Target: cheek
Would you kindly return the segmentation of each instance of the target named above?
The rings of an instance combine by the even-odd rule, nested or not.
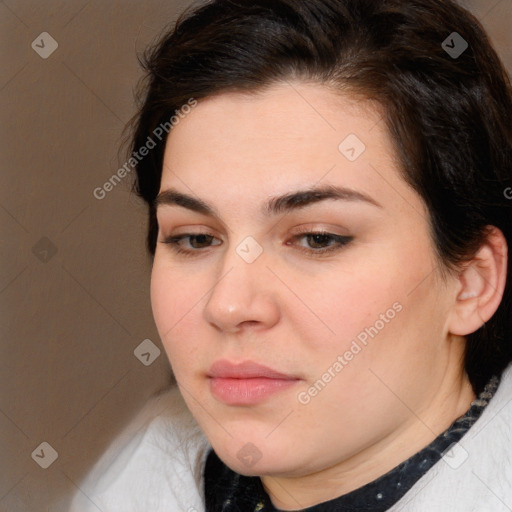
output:
[[[325,315],[332,319],[330,326],[337,334],[326,339],[335,340],[328,343],[316,343],[317,365],[312,380],[321,379],[324,383],[332,380],[326,372],[330,370],[337,375],[314,407],[330,407],[335,409],[357,427],[360,418],[361,408],[368,408],[387,418],[392,410],[398,417],[404,412],[401,403],[390,390],[397,391],[406,403],[418,403],[428,386],[428,382],[442,366],[439,360],[441,352],[440,341],[443,337],[443,302],[432,276],[428,279],[429,268],[416,267],[400,273],[401,266],[397,265],[395,270],[375,279],[354,280],[345,294],[339,294],[338,307],[334,303],[334,294]]]
[[[183,274],[164,265],[160,264],[155,260],[151,277],[151,302],[154,320],[162,342],[173,368],[177,370],[191,360],[198,349],[198,343],[199,337],[194,335],[194,326],[198,325],[197,315],[200,313],[203,303],[200,298],[205,294],[199,283],[192,277],[187,277],[185,287]]]
[[[433,268],[428,257],[422,259],[409,252],[405,247],[399,250],[392,246],[383,248],[376,256],[374,251],[365,251],[338,272],[326,272],[325,277],[317,276],[313,284],[307,280],[295,280],[303,285],[296,290],[315,315],[300,308],[293,313],[296,322],[302,325],[310,347],[315,350],[315,369],[317,373],[324,368],[329,368],[339,355],[345,355],[351,369],[348,373],[377,364],[393,364],[393,360],[402,362],[413,349],[412,344],[422,345],[425,334],[425,319],[433,315],[425,313],[437,308],[438,303],[433,290],[432,281],[428,279],[421,285]],[[390,358],[390,353],[401,354],[396,358]],[[429,254],[429,248],[426,242],[424,254]]]
[[[398,270],[388,266],[380,260],[374,264],[366,258],[365,265],[357,264],[332,272],[326,271],[323,276],[316,276],[312,282],[303,278],[296,278],[295,282],[302,285],[295,288],[297,294],[308,307],[309,311],[300,303],[293,312],[296,322],[308,330],[308,337],[318,350],[333,351],[347,350],[352,340],[362,333],[363,341],[365,330],[375,324],[382,329],[381,315],[385,315],[389,311],[388,317],[393,321],[396,312],[392,305],[403,300],[402,282],[398,277]],[[387,272],[382,272],[382,268],[387,268]]]

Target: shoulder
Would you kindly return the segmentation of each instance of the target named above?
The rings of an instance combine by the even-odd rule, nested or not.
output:
[[[85,512],[101,510],[105,512],[154,512],[167,511],[200,512],[203,508],[203,469],[210,446],[186,406],[178,389],[174,388],[150,400],[123,432],[116,438],[80,485],[80,491],[75,495],[70,512]]]
[[[413,487],[391,510],[397,512],[412,510],[416,512],[429,512],[433,510],[449,510],[453,512],[479,512],[483,510],[492,510],[496,512],[509,512],[512,504],[510,500],[512,488],[512,364],[504,372],[498,389],[479,419],[461,440],[423,477]]]

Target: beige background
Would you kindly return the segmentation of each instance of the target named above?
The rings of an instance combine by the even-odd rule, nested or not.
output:
[[[0,2],[0,101],[2,116],[0,139],[1,156],[0,209],[1,242],[0,289],[0,326],[2,337],[0,367],[0,440],[2,465],[0,475],[0,512],[66,511],[68,500],[87,471],[115,435],[149,397],[171,383],[170,369],[164,353],[147,367],[134,356],[134,350],[146,338],[161,347],[152,319],[148,294],[150,266],[145,250],[145,209],[130,192],[130,176],[99,201],[92,192],[106,182],[123,162],[117,159],[124,125],[134,113],[133,90],[140,75],[136,56],[191,0],[4,0]],[[508,67],[512,70],[512,0],[480,0],[469,4],[487,29]],[[58,459],[47,469],[42,469],[30,456],[43,441],[49,443],[58,453]],[[58,42],[58,49],[45,60],[34,51],[30,44],[46,31]]]

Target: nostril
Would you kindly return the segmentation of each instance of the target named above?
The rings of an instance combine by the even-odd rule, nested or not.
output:
[[[244,326],[249,327],[256,326],[260,324],[260,322],[253,320],[255,321],[245,321],[241,322],[240,326]]]

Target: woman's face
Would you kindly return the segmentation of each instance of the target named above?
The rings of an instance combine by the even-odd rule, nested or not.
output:
[[[380,109],[319,86],[298,84],[277,85],[257,95],[225,94],[200,102],[172,131],[167,143],[158,208],[159,235],[152,277],[152,304],[156,323],[175,375],[186,402],[220,457],[236,471],[246,474],[295,477],[352,464],[383,452],[397,439],[422,443],[412,454],[434,438],[440,404],[434,399],[443,389],[445,403],[459,371],[463,344],[449,339],[447,317],[456,295],[454,280],[442,281],[430,236],[427,212],[420,197],[402,180]]]

